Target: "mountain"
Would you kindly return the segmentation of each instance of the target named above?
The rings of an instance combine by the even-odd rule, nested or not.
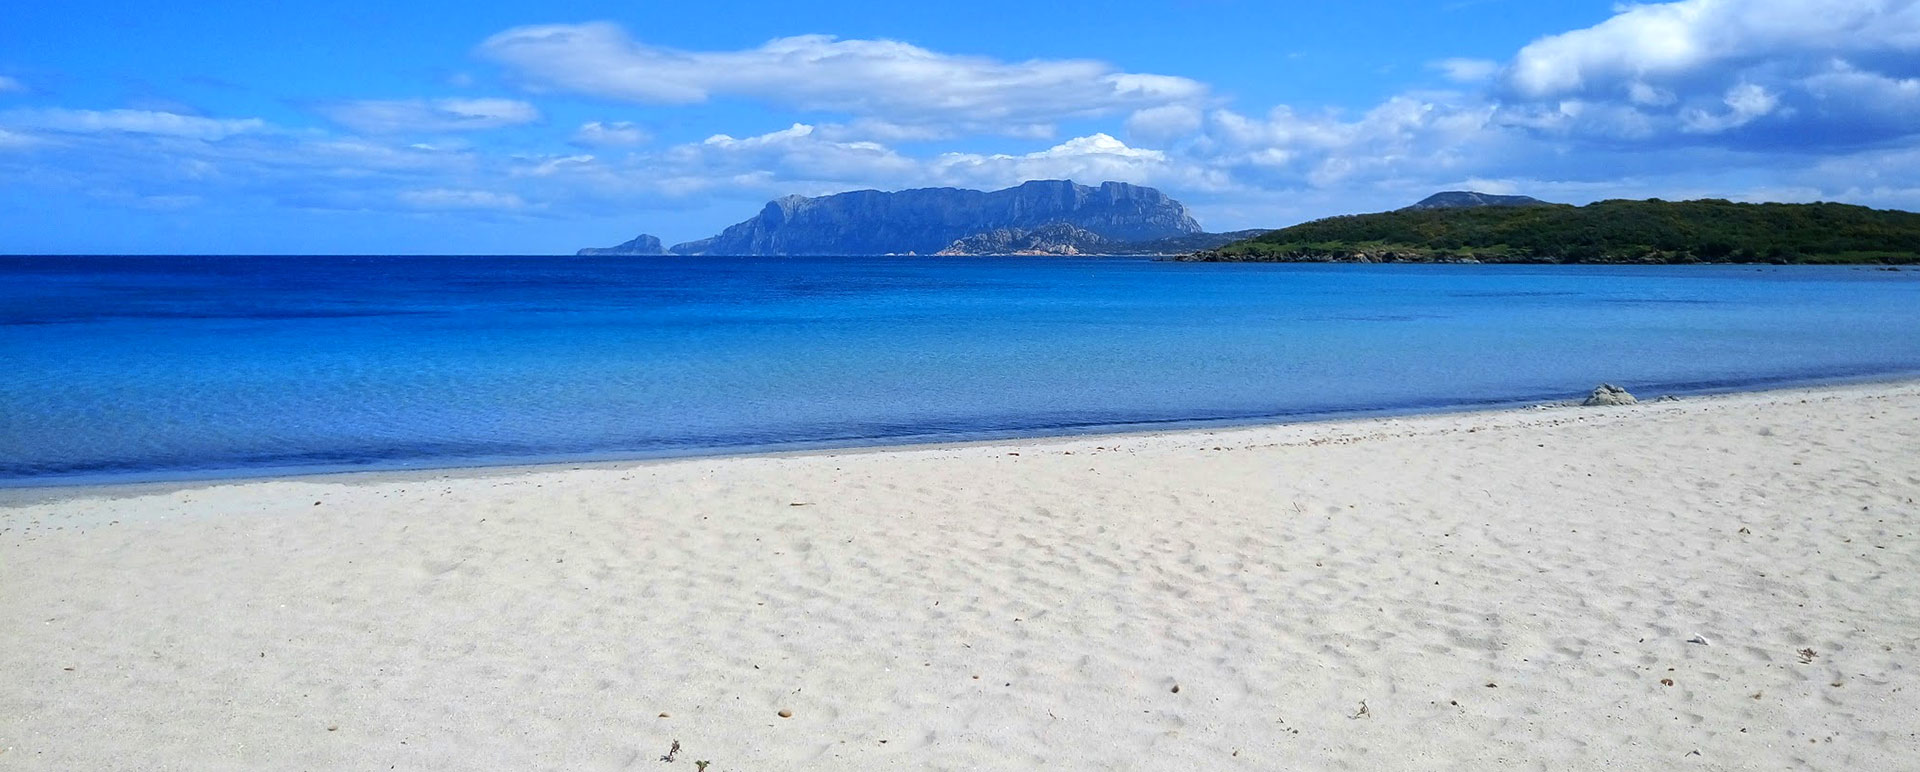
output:
[[[1447,191],[1435,194],[1402,210],[1453,209],[1463,208],[1544,206],[1552,205],[1547,202],[1527,196],[1517,195],[1498,195],[1467,191]]]
[[[609,248],[584,248],[577,251],[576,256],[654,256],[670,254],[657,237],[647,234],[642,234],[629,241]]]
[[[1421,209],[1328,218],[1274,231],[1256,238],[1178,258],[1203,261],[1344,262],[1711,263],[1742,262],[1803,263],[1920,263],[1920,214],[1833,203],[1797,204],[1746,204],[1714,199],[1680,202],[1611,200],[1581,206],[1557,205]]]
[[[730,227],[715,237],[674,246],[671,252],[684,255],[834,255],[931,254],[947,248],[956,241],[1004,229],[1030,230],[1061,223],[1112,241],[1133,242],[1194,234],[1202,231],[1183,204],[1152,188],[1110,181],[1095,188],[1064,181],[1031,181],[1016,187],[990,192],[949,188],[918,189],[895,192],[864,190],[814,198],[790,196],[770,202],[756,217]]]

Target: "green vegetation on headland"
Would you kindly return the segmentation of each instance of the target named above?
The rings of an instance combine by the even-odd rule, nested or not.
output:
[[[1583,206],[1555,205],[1418,209],[1328,218],[1278,230],[1251,239],[1177,258],[1192,261],[1352,262],[1645,263],[1755,263],[1920,264],[1920,214],[1840,204],[1742,204],[1722,200],[1654,201],[1608,200]]]

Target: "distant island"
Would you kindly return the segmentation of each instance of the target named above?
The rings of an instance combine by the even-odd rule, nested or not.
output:
[[[1204,232],[1183,204],[1153,188],[1110,181],[1093,188],[1065,180],[1042,180],[992,192],[949,188],[851,192],[819,197],[787,196],[768,203],[759,214],[708,238],[669,247],[648,233],[613,247],[580,249],[579,256],[1136,255],[1197,262],[1332,262],[1673,264],[1678,263],[1920,263],[1920,214],[1842,204],[1746,204],[1714,199],[1689,201],[1609,200],[1576,207],[1525,196],[1447,190],[1395,211],[1332,217],[1281,229]]]
[[[1054,255],[1175,255],[1220,247],[1264,232],[1205,233],[1182,203],[1153,188],[1110,181],[1093,188],[1066,180],[1042,180],[992,192],[950,188],[930,188],[892,192],[864,190],[819,197],[788,196],[768,203],[758,215],[728,228],[715,236],[662,249],[659,240],[647,234],[616,247],[580,249],[581,256],[698,255],[751,256],[774,255],[800,256],[1045,254]]]
[[[578,250],[577,256],[657,256],[670,254],[658,237],[648,234],[642,234],[629,241],[609,248],[585,248]]]
[[[1714,199],[1677,202],[1657,200],[1611,200],[1576,206],[1452,191],[1399,211],[1327,218],[1265,233],[1253,238],[1175,258],[1186,261],[1598,263],[1625,264],[1716,263],[1920,263],[1920,214],[1833,203],[1797,204],[1746,204]]]

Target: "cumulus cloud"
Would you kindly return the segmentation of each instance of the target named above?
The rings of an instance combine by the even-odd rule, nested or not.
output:
[[[1072,139],[1047,149],[1025,154],[992,154],[946,153],[934,160],[933,165],[938,176],[950,179],[978,180],[988,184],[1014,184],[1023,180],[1073,178],[1143,182],[1152,169],[1165,166],[1168,160],[1165,153],[1157,150],[1134,148],[1111,136],[1101,133]]]
[[[1684,0],[1670,3],[1623,6],[1619,14],[1596,26],[1543,38],[1521,49],[1510,68],[1508,81],[1518,92],[1533,98],[1551,97],[1596,88],[1604,90],[1624,81],[1681,76],[1709,68],[1788,58],[1800,52],[1824,55],[1846,52],[1920,52],[1920,6],[1910,0],[1830,0],[1824,3],[1801,0]]]
[[[480,45],[482,54],[507,66],[531,87],[651,104],[692,104],[723,96],[748,97],[791,108],[879,118],[901,124],[954,120],[984,127],[1000,124],[1021,128],[1073,118],[1105,115],[1204,98],[1208,89],[1199,82],[1180,77],[1122,72],[1105,63],[1091,60],[1035,60],[1007,63],[986,57],[946,54],[891,40],[844,40],[820,34],[774,39],[756,48],[733,51],[688,51],[639,43],[613,23],[517,27],[495,35]]]
[[[1455,175],[1502,150],[1512,150],[1511,138],[1495,121],[1495,108],[1453,94],[1397,96],[1352,119],[1338,113],[1301,113],[1283,105],[1259,119],[1222,109],[1212,114],[1204,149],[1217,164],[1240,170],[1242,178],[1270,182],[1293,181],[1321,187],[1407,175]]]
[[[774,196],[796,193],[815,195],[864,188],[896,189],[927,186],[1004,187],[1032,179],[1074,179],[1091,182],[1112,180],[1207,189],[1226,183],[1224,177],[1177,158],[1163,150],[1132,146],[1110,135],[1095,133],[1027,153],[994,154],[951,152],[916,157],[874,140],[843,140],[819,126],[796,124],[782,130],[738,137],[726,133],[648,153],[631,154],[618,159],[571,156],[529,160],[514,172],[519,177],[546,177],[569,190],[594,190],[606,195],[652,195],[672,197],[717,193]]]
[[[822,136],[814,126],[797,123],[786,129],[743,138],[722,134],[671,149],[660,159],[681,175],[696,174],[705,169],[725,178],[752,179],[758,176],[807,182],[836,182],[855,183],[911,179],[917,164],[883,144],[870,141],[839,141]]]
[[[642,145],[651,140],[651,136],[648,132],[631,122],[605,122],[596,121],[583,124],[574,134],[571,140],[573,144],[589,147],[610,147]]]
[[[103,111],[51,108],[32,110],[19,110],[0,113],[0,122],[13,126],[53,132],[79,134],[116,133],[157,135],[204,140],[219,140],[235,135],[268,130],[268,125],[260,119],[217,119],[167,112],[139,110],[115,110]]]
[[[1877,141],[1920,132],[1920,109],[1901,99],[1902,86],[1920,72],[1920,3],[1913,0],[1683,0],[1669,3],[1624,6],[1611,18],[1595,26],[1542,38],[1521,49],[1500,76],[1501,94],[1537,114],[1554,105],[1581,104],[1590,114],[1614,114],[1601,128],[1639,124],[1641,135],[1724,135],[1726,141],[1812,148]]]
[[[531,123],[540,119],[540,114],[534,106],[523,101],[494,98],[446,98],[448,99],[366,100],[327,103],[318,106],[319,111],[334,122],[353,130],[372,134],[441,133],[492,129]]]

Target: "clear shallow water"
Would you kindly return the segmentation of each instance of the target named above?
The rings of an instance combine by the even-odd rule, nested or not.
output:
[[[0,257],[0,485],[375,467],[413,467],[977,438],[1183,422],[1244,421],[1367,410],[1404,410],[1573,397],[1605,379],[1647,394],[1920,371],[1920,272],[1818,267],[1376,266],[1182,264],[1123,259],[721,259],[342,257]]]

